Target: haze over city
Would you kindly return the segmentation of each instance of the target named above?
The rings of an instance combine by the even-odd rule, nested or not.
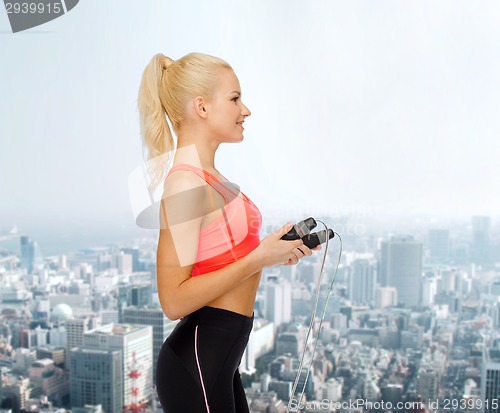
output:
[[[284,220],[322,210],[334,215],[364,212],[377,216],[420,214],[441,217],[497,216],[500,204],[499,133],[500,81],[497,75],[500,61],[500,6],[497,2],[431,1],[342,2],[338,1],[212,2],[154,2],[86,1],[64,16],[46,25],[13,35],[8,33],[7,14],[0,13],[2,56],[0,88],[4,93],[0,103],[1,175],[0,229],[17,225],[22,232],[55,233],[64,238],[79,236],[97,239],[137,233],[129,199],[128,176],[143,163],[136,105],[137,90],[144,65],[159,51],[175,59],[194,50],[226,58],[239,76],[245,102],[252,112],[245,125],[245,140],[240,144],[221,146],[215,165],[226,177],[238,183],[265,213],[278,207]]]

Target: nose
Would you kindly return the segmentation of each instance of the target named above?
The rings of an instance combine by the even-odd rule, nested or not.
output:
[[[251,112],[246,105],[243,104],[243,108],[242,113],[243,116],[247,117],[251,115]]]

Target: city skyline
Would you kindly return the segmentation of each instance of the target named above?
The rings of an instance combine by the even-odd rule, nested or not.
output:
[[[314,301],[318,273],[324,250],[302,260],[295,266],[280,266],[264,269],[256,297],[254,326],[240,368],[252,413],[264,412],[262,405],[273,405],[278,413],[284,413],[294,379],[298,379],[298,389],[292,404],[299,403],[302,386],[309,406],[364,401],[363,411],[371,413],[370,405],[390,404],[402,413],[404,405],[421,401],[431,406],[459,403],[463,396],[480,413],[480,403],[489,403],[496,410],[495,387],[488,378],[498,376],[500,309],[498,300],[500,277],[498,270],[500,238],[492,232],[491,220],[485,217],[472,217],[468,233],[462,225],[437,230],[430,221],[413,232],[414,236],[395,236],[369,227],[364,237],[346,234],[343,254],[330,299],[326,305],[327,288],[336,266],[338,244],[327,258],[323,283],[319,291],[318,318],[325,304],[326,310],[312,369],[310,355],[306,354],[304,370],[298,371],[300,356],[307,339],[306,332]],[[84,404],[101,402],[105,411],[122,412],[122,406],[145,402],[150,412],[155,411],[156,401],[150,392],[156,354],[175,324],[162,313],[156,289],[154,238],[103,247],[92,247],[40,261],[34,253],[34,240],[22,238],[20,255],[3,249],[0,296],[0,366],[2,407],[13,407],[14,412],[26,405],[50,404],[49,410],[63,406],[79,413]],[[305,383],[306,370],[311,374]],[[489,365],[488,355],[494,358]]]

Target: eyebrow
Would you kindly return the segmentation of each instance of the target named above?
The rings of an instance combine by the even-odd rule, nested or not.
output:
[[[230,93],[238,93],[236,94],[241,95],[241,92],[239,91],[234,91]]]

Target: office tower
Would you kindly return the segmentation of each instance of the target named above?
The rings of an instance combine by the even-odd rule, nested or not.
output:
[[[383,241],[381,245],[380,270],[380,281],[382,287],[388,286],[392,286],[396,288],[399,302],[407,307],[415,307],[420,305],[421,299],[422,257],[422,243],[415,241],[413,237],[409,236],[400,236],[398,237],[393,237],[388,241]]]
[[[101,404],[105,413],[121,413],[123,410],[123,397],[124,371],[122,361],[122,353],[118,350],[103,350],[74,348],[71,352],[70,359],[70,385],[71,403],[72,407],[83,407],[86,405],[92,405]]]
[[[484,216],[472,216],[472,239],[471,258],[474,263],[484,265],[489,263],[490,253],[490,240],[491,222],[490,217]]]
[[[304,338],[301,332],[286,332],[278,335],[276,342],[276,354],[279,355],[289,354],[293,356],[298,356],[303,348],[304,342]]]
[[[66,320],[65,324],[67,337],[66,341],[68,352],[72,349],[76,347],[83,347],[83,338],[84,332],[89,330],[89,318],[71,318]]]
[[[148,308],[126,307],[123,316],[124,323],[143,325],[147,325],[152,327],[153,371],[153,381],[156,382],[156,366],[160,350],[165,340],[175,328],[177,321],[171,321],[165,316],[160,308]]]
[[[123,282],[119,283],[118,292],[118,310],[119,322],[124,322],[123,317],[123,312],[125,308],[129,306],[142,307],[146,307],[151,304],[152,291],[152,287],[150,283],[132,284],[128,284]]]
[[[323,389],[322,399],[326,399],[331,402],[342,401],[342,394],[343,382],[342,378],[330,378],[325,382],[325,386]]]
[[[243,354],[239,368],[241,373],[251,374],[255,373],[255,361],[260,357],[272,351],[274,347],[274,324],[264,319],[255,319],[254,321],[252,330],[250,334],[248,343]]]
[[[99,320],[96,318],[83,317],[81,318],[71,318],[67,319],[65,323],[66,335],[66,368],[68,369],[70,366],[69,360],[69,356],[71,349],[76,348],[83,348],[83,336],[85,332],[91,329],[99,326]]]
[[[428,232],[428,245],[430,254],[430,258],[432,262],[440,263],[444,262],[449,258],[450,252],[450,236],[449,230],[443,229],[430,229]]]
[[[281,324],[291,321],[291,303],[292,299],[291,290],[291,285],[289,282],[282,279],[278,280],[273,278],[267,280],[265,285],[266,293],[266,319],[273,322],[275,327],[277,327]]]
[[[418,388],[418,393],[421,397],[424,403],[428,403],[428,400],[434,401],[438,398],[439,384],[439,375],[437,371],[432,368],[423,367],[419,370],[417,382]]]
[[[399,384],[389,383],[381,387],[381,400],[385,400],[386,404],[390,403],[393,405],[395,405],[403,400],[403,385]]]
[[[140,255],[140,251],[138,247],[134,247],[132,248],[121,248],[121,251],[128,255],[132,256],[132,272],[136,272],[144,270],[142,269],[141,264],[139,260]]]
[[[496,348],[485,348],[483,351],[483,360],[481,382],[481,398],[483,405],[483,413],[496,413],[500,411],[500,349]]]
[[[32,364],[29,369],[30,387],[32,386],[31,398],[35,394],[40,393],[46,395],[51,400],[56,401],[59,405],[65,397],[69,394],[70,390],[68,379],[69,378],[60,367],[56,367],[52,359],[39,359]]]
[[[422,281],[422,300],[421,304],[424,306],[430,307],[434,304],[437,291],[437,281],[436,277],[432,274],[432,275],[425,277]]]
[[[117,268],[120,273],[125,274],[131,274],[133,271],[133,256],[128,254],[121,251],[119,253],[113,254],[113,261],[114,268]]]
[[[356,259],[352,264],[352,270],[349,279],[349,299],[356,304],[369,304],[373,302],[375,298],[376,276],[376,261],[372,261],[365,259]]]
[[[124,381],[123,388],[123,405],[128,406],[134,401],[134,397],[133,393],[137,393],[137,403],[147,403],[152,400],[152,327],[126,324],[109,324],[84,333],[83,344],[83,349],[91,349],[111,351],[117,350],[121,351]],[[138,378],[134,380],[130,373],[134,370],[140,373]]]
[[[457,279],[458,277],[455,271],[450,269],[446,269],[439,272],[441,276],[440,281],[438,285],[438,293],[443,292],[453,292],[457,291]]]
[[[32,273],[34,267],[35,257],[35,243],[27,236],[20,236],[21,252],[21,261],[20,263],[23,268],[27,269],[28,274]]]

